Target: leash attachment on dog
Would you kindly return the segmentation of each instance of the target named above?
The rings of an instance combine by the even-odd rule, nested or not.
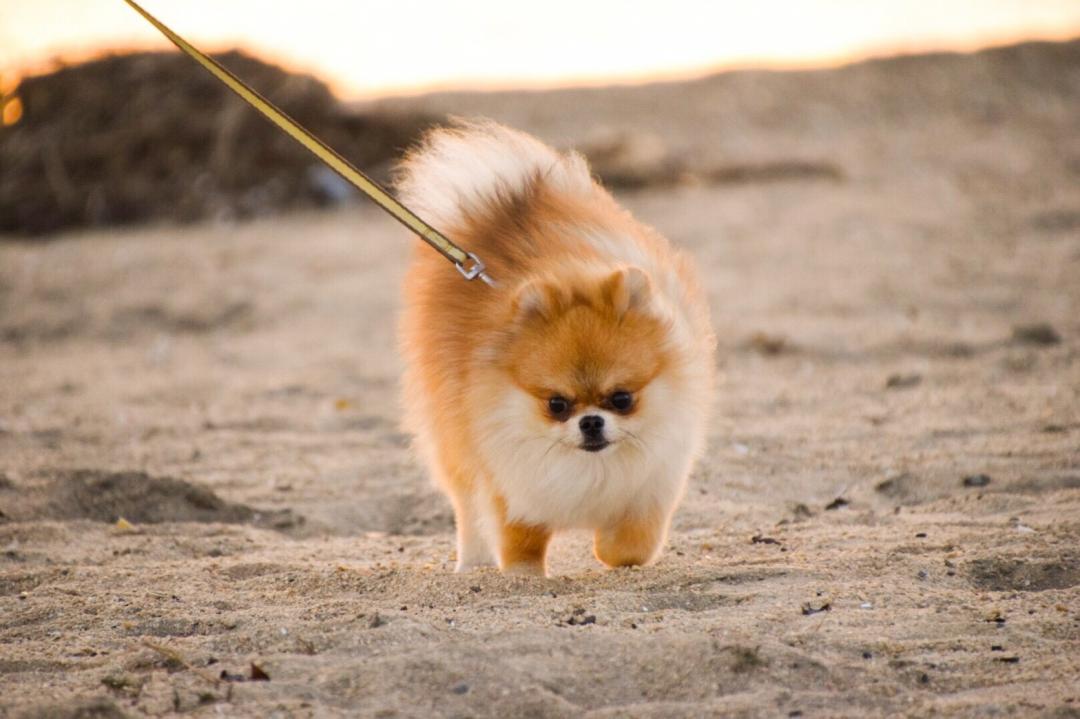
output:
[[[462,249],[406,207],[384,188],[366,175],[211,57],[203,53],[181,37],[132,0],[123,0],[181,50],[193,59],[247,103],[313,154],[321,161],[454,264],[459,273],[467,280],[480,279],[490,286],[495,286],[495,281],[486,271],[486,266],[476,255]]]

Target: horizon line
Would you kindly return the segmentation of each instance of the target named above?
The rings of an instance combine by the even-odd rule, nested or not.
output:
[[[1080,26],[1062,32],[992,36],[961,42],[908,42],[890,43],[848,52],[810,56],[799,59],[748,58],[704,66],[677,68],[646,73],[566,76],[548,79],[531,79],[522,77],[458,79],[427,83],[376,87],[366,90],[347,87],[348,83],[334,78],[332,73],[315,70],[303,63],[290,61],[284,54],[266,53],[242,43],[210,44],[204,51],[214,55],[237,51],[261,61],[279,66],[289,73],[308,75],[326,84],[337,99],[347,103],[368,103],[386,99],[404,99],[440,94],[520,92],[544,92],[568,89],[599,89],[607,87],[630,87],[668,83],[691,82],[722,74],[741,72],[807,72],[838,69],[875,61],[927,55],[968,55],[1034,43],[1066,44],[1080,40]],[[0,93],[7,94],[16,91],[21,81],[105,58],[150,52],[181,52],[170,44],[164,47],[159,41],[46,54],[39,60],[24,63],[21,67],[0,69]]]

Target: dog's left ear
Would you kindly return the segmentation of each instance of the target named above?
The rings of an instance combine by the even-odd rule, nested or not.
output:
[[[549,278],[538,277],[526,281],[517,288],[511,301],[511,310],[516,322],[520,323],[539,318],[549,320],[553,319],[564,310],[570,299],[564,287]]]
[[[652,288],[648,275],[638,267],[630,266],[618,270],[605,279],[601,285],[601,292],[604,299],[614,310],[619,317],[631,310],[648,311],[652,302]]]

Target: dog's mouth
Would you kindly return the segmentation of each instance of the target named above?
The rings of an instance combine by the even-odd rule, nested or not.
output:
[[[593,440],[589,440],[583,441],[579,448],[589,452],[597,452],[602,450],[609,446],[611,442],[605,439],[597,439]]]

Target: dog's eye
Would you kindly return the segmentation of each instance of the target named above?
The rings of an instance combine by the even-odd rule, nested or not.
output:
[[[611,405],[616,411],[623,412],[630,410],[633,405],[633,396],[630,392],[622,391],[617,391],[610,396],[609,401]]]
[[[571,406],[571,402],[564,397],[556,395],[548,399],[548,409],[551,415],[558,420],[563,421],[569,417]]]

